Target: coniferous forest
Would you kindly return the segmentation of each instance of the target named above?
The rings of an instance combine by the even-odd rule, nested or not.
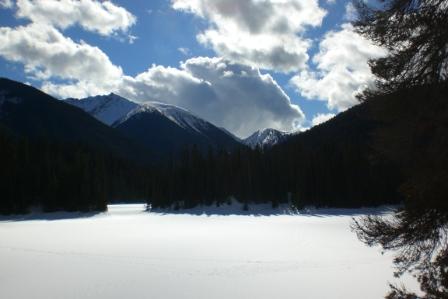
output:
[[[242,203],[271,203],[273,207],[281,203],[289,203],[299,208],[309,205],[325,207],[353,207],[372,206],[402,202],[405,195],[412,191],[409,186],[427,177],[414,175],[429,169],[428,160],[444,166],[445,147],[447,104],[445,98],[447,87],[443,85],[426,86],[379,96],[376,100],[367,101],[346,111],[328,122],[291,137],[285,142],[268,149],[241,147],[231,151],[210,148],[206,153],[193,145],[168,159],[141,162],[99,149],[84,142],[73,143],[57,141],[51,138],[18,136],[5,128],[1,132],[2,185],[3,189],[1,213],[18,213],[28,211],[31,206],[41,204],[44,210],[50,211],[59,209],[71,211],[105,210],[107,202],[145,200],[154,207],[171,208],[190,208],[199,205],[224,204],[234,197]],[[417,109],[421,98],[427,98],[425,109]]]

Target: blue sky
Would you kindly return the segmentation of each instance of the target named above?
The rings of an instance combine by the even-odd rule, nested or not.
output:
[[[139,102],[160,101],[182,106],[240,136],[246,136],[256,129],[271,127],[287,131],[304,129],[325,120],[355,104],[354,94],[372,82],[372,77],[367,66],[367,59],[385,54],[355,33],[349,23],[353,15],[349,2],[340,0],[331,1],[303,0],[170,0],[98,2],[94,0],[33,1],[29,0],[0,0],[0,76],[27,82],[60,98],[85,96],[113,92]]]

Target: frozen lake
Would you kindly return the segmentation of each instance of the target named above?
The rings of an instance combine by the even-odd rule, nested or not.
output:
[[[356,211],[333,210],[309,215],[213,215],[146,213],[143,205],[111,205],[108,212],[81,218],[78,214],[58,214],[34,215],[25,219],[0,217],[0,298],[14,299],[83,298],[107,299],[140,298],[207,298],[321,298],[336,299],[383,298],[388,288],[388,281],[393,282],[392,255],[382,255],[379,248],[370,248],[361,243],[349,229],[351,218]]]

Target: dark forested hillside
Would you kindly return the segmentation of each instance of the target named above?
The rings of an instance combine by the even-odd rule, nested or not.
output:
[[[81,143],[92,149],[114,154],[119,157],[145,163],[149,163],[155,160],[150,150],[124,136],[115,130],[100,122],[82,110],[60,101],[33,87],[0,77],[0,124],[11,131],[15,135],[36,140],[42,139],[53,142],[70,143]]]
[[[116,158],[115,156],[98,151],[94,151],[81,144],[59,143],[52,142],[42,139],[38,140],[15,136],[0,126],[0,185],[1,189],[0,204],[0,214],[21,213],[28,212],[31,206],[40,206],[46,211],[64,210],[69,211],[98,211],[105,210],[108,202],[112,200],[137,199],[143,199],[148,191],[147,185],[150,180],[148,169],[139,166],[129,161]]]
[[[154,158],[149,150],[124,137],[118,132],[101,123],[83,111],[57,100],[38,90],[23,84],[0,78],[0,214],[26,212],[31,205],[40,205],[46,210],[56,210],[61,209],[73,211],[104,210],[108,201],[115,199],[142,198],[149,192],[143,184],[147,184],[146,174]]]

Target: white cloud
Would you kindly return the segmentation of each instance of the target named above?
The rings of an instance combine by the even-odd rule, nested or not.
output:
[[[28,76],[43,80],[43,89],[53,94],[79,96],[108,91],[121,82],[123,74],[122,69],[112,63],[107,55],[101,50],[82,41],[77,42],[65,36],[59,30],[78,24],[85,29],[103,35],[115,34],[119,31],[126,32],[135,21],[135,17],[125,9],[115,5],[111,1],[75,0],[50,1],[44,0],[18,0],[16,4],[16,15],[21,18],[26,18],[32,22],[27,25],[15,27],[0,27],[0,55],[8,60],[22,63]],[[50,83],[53,78],[63,79],[69,82],[65,85]],[[131,43],[137,38],[129,34],[125,37],[119,37]]]
[[[219,55],[229,60],[240,63],[265,69],[286,72],[296,71],[304,68],[308,59],[307,51],[310,45],[309,41],[300,36],[307,26],[319,26],[325,14],[324,10],[319,7],[317,0],[268,0],[264,1],[254,0],[241,1],[237,0],[172,0],[172,5],[174,9],[192,13],[209,21],[209,28],[197,36],[199,42],[212,48]]]
[[[4,27],[0,27],[0,55],[11,61],[19,62],[24,64],[25,72],[29,75],[44,80],[56,77],[64,79],[86,81],[95,86],[97,91],[107,89],[123,76],[121,68],[112,64],[107,55],[98,48],[89,45],[83,42],[77,43],[65,36],[53,27],[46,25],[33,23],[26,26],[21,26],[14,28]]]
[[[368,59],[384,56],[387,52],[354,32],[352,25],[345,23],[340,31],[331,31],[327,33],[319,45],[319,53],[313,57],[313,61],[316,65],[317,71],[313,72],[308,70],[302,71],[291,79],[290,83],[297,88],[297,91],[307,98],[327,101],[328,108],[340,111],[347,109],[357,103],[356,95],[368,86],[373,84],[374,78],[368,65]]]
[[[2,8],[9,9],[14,7],[14,4],[12,0],[0,0],[0,8]]]
[[[174,68],[159,66],[154,66],[134,78],[126,77],[119,91],[121,95],[139,101],[160,101],[184,107],[201,117],[227,129],[240,136],[246,136],[261,128],[270,127],[282,130],[289,131],[299,128],[304,119],[303,113],[298,106],[291,103],[289,98],[278,85],[270,75],[259,73],[258,69],[229,62],[221,58],[196,57],[183,62],[180,68]]]
[[[358,17],[358,13],[356,7],[354,6],[352,2],[348,2],[345,7],[345,12],[344,19],[348,21],[353,21],[357,19]]]
[[[331,113],[318,113],[318,114],[314,116],[311,122],[311,125],[314,126],[318,125],[327,121],[335,116],[335,114]]]
[[[102,95],[107,94],[117,89],[117,85],[118,86],[122,80],[114,82],[116,84],[109,84],[111,83],[103,84],[97,81],[75,80],[68,83],[55,83],[51,81],[44,81],[41,88],[45,92],[61,99],[68,98],[82,98],[93,95]]]
[[[68,16],[66,20],[58,20],[54,15],[60,7],[53,11],[53,1],[31,1],[23,0],[19,2],[17,15],[31,19],[31,24],[14,27],[0,27],[0,56],[10,61],[22,63],[27,75],[42,81],[42,90],[60,97],[81,97],[108,93],[113,91],[130,98],[141,101],[157,101],[169,103],[184,107],[198,115],[241,136],[246,136],[261,128],[270,127],[287,131],[298,129],[304,120],[304,115],[298,106],[293,104],[281,88],[269,74],[261,74],[258,68],[230,62],[222,58],[212,58],[200,57],[189,59],[176,68],[152,65],[147,71],[134,77],[126,76],[120,67],[112,63],[107,55],[99,48],[80,41],[75,41],[63,34],[61,30],[75,24],[101,34],[108,34],[122,28],[118,25],[102,28],[100,23],[91,23],[77,15],[79,7],[75,9],[70,5],[57,17],[63,19],[68,10],[77,16]],[[93,1],[81,0],[78,5],[91,5]],[[44,12],[49,12],[49,18],[44,20]],[[108,2],[102,2],[101,6],[114,5]]]
[[[86,30],[95,32],[104,35],[110,35],[119,31],[126,32],[136,21],[136,17],[122,7],[117,6],[109,1],[83,0],[62,0],[58,1],[40,0],[17,0],[17,7],[18,9],[16,15],[21,18],[25,18],[30,20],[35,23],[50,25],[62,29],[78,24]]]
[[[178,51],[181,53],[186,56],[189,56],[190,54],[191,53],[189,48],[184,47],[180,47],[179,46]]]

